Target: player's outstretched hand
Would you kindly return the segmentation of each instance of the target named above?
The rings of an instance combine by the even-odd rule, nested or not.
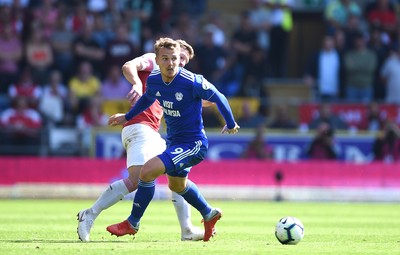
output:
[[[231,129],[228,129],[226,125],[223,128],[221,132],[223,134],[236,134],[239,130],[240,126],[235,122],[235,127]]]
[[[124,124],[126,121],[125,116],[126,115],[122,113],[118,113],[116,114],[115,114],[109,117],[108,124],[111,126],[115,126]]]
[[[140,99],[141,95],[135,88],[131,88],[133,89],[128,93],[127,97],[129,102],[130,102],[132,106]]]

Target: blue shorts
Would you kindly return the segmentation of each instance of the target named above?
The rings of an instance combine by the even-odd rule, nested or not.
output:
[[[164,164],[166,169],[166,173],[171,176],[178,177],[186,177],[190,171],[191,167],[201,162],[206,156],[208,148],[202,141],[196,141],[196,142],[174,145],[170,145],[163,153],[158,156]]]

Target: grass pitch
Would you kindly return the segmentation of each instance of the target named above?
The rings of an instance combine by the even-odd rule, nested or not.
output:
[[[229,201],[212,201],[212,205],[222,209],[225,215],[217,224],[218,235],[208,242],[180,242],[180,231],[172,203],[168,201],[152,201],[141,223],[141,228],[134,240],[132,236],[116,237],[105,231],[106,226],[126,219],[131,209],[131,202],[123,201],[103,212],[96,221],[91,236],[92,243],[83,243],[79,241],[76,232],[77,223],[76,216],[78,211],[91,205],[94,201],[46,200],[0,200],[0,255],[39,254],[59,255],[80,254],[160,254],[165,255],[196,254],[219,255],[250,254],[285,254],[289,255],[334,254],[346,255],[365,254],[400,254],[400,205],[396,204],[325,203],[260,202]],[[281,245],[274,236],[275,223],[281,218],[288,215],[298,217],[305,225],[305,238],[297,245]],[[200,215],[193,209],[193,224],[200,226]]]

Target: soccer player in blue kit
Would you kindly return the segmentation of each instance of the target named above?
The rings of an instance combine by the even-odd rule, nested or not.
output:
[[[107,231],[117,236],[122,236],[128,234],[133,235],[138,232],[140,220],[154,195],[155,189],[155,179],[166,172],[170,189],[184,197],[185,200],[199,211],[203,217],[205,231],[203,240],[208,242],[215,230],[215,225],[222,215],[222,211],[217,208],[213,208],[204,198],[194,183],[186,179],[191,167],[199,163],[205,158],[208,147],[208,141],[204,129],[202,117],[202,99],[215,103],[227,124],[223,127],[222,133],[234,134],[238,132],[239,127],[235,121],[227,99],[210,83],[200,75],[194,74],[183,68],[179,67],[180,57],[180,47],[179,43],[169,38],[160,38],[155,44],[156,62],[159,66],[160,70],[154,70],[147,79],[147,90],[132,109],[126,114],[119,113],[112,115],[109,119],[109,124],[113,126],[123,124],[147,108],[158,99],[162,107],[167,128],[167,149],[161,154],[147,161],[141,170],[137,192],[135,197],[131,214],[128,219],[120,223],[108,226]]]

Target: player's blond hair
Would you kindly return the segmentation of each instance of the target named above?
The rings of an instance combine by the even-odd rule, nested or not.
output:
[[[194,52],[194,50],[191,45],[184,40],[180,39],[177,39],[179,40],[175,40],[180,44],[181,50],[186,50],[188,53],[189,60],[193,59],[195,55]]]
[[[180,43],[170,38],[166,37],[165,37],[157,40],[154,45],[154,51],[157,56],[158,54],[160,49],[162,48],[173,49],[178,49],[180,52]]]

